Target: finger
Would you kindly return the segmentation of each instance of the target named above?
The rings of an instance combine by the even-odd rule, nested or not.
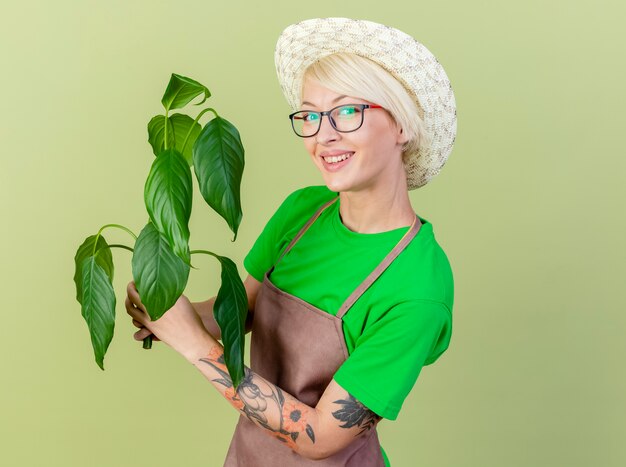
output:
[[[129,297],[126,297],[125,302],[125,306],[127,310],[128,311],[130,311],[138,308],[136,306]]]
[[[127,295],[133,305],[145,312],[146,311],[145,307],[141,301],[139,294],[133,281],[131,281],[127,287]]]
[[[144,339],[152,334],[148,329],[144,328],[134,333],[134,339],[140,341],[144,340]]]
[[[148,336],[152,336],[152,340],[155,341],[160,341],[160,339],[154,335],[148,330],[145,328],[139,331],[138,331],[133,335],[135,340],[142,341]]]
[[[133,308],[135,307],[133,303],[132,302],[129,297],[126,297],[125,302],[125,307],[127,310],[128,312],[129,308]]]
[[[147,321],[151,321],[144,307],[140,308],[134,305],[132,301],[128,296],[125,300],[125,307],[129,315],[134,318],[140,323],[143,323]],[[138,316],[142,318],[140,320]]]
[[[131,304],[126,306],[127,313],[135,320],[142,324],[148,321],[146,313],[140,309]]]
[[[132,324],[136,326],[136,327],[141,329],[138,331],[134,334],[136,340],[142,340],[146,337],[152,334],[143,324],[138,321],[134,319],[132,319]],[[154,336],[153,334],[153,340],[161,340]],[[141,332],[145,330],[145,333]]]

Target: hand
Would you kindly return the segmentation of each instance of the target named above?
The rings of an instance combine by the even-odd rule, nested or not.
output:
[[[146,337],[151,336],[153,341],[159,341],[161,340],[142,324],[138,321],[132,318],[132,324],[140,330],[133,334],[133,338],[138,341],[143,341]],[[210,323],[212,318],[214,320],[212,313],[212,308],[196,306],[192,303],[193,308],[200,317],[205,327],[215,339],[215,335],[212,333],[208,323]],[[128,295],[125,304],[128,311],[128,306],[134,306]]]
[[[160,339],[154,335],[153,335],[151,331],[144,327],[138,320],[132,319],[132,324],[140,330],[133,334],[134,339],[138,341],[143,341],[147,336],[152,336],[152,341],[159,341]],[[125,302],[125,305],[128,312],[128,306],[132,307],[135,306],[127,295]]]
[[[127,298],[125,303],[127,312],[133,319],[133,324],[138,327],[143,328],[135,334],[135,339],[142,339],[151,333],[159,340],[164,342],[189,360],[200,358],[206,354],[215,341],[206,330],[201,319],[188,299],[185,295],[181,295],[173,306],[156,321],[152,321],[140,299],[135,283],[131,281],[127,287]]]

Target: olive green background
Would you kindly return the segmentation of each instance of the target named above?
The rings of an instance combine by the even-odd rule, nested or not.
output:
[[[625,95],[623,1],[370,1],[358,0],[297,2],[125,1],[5,1],[0,8],[1,168],[2,320],[0,324],[0,464],[6,466],[221,466],[238,415],[202,376],[180,356],[160,342],[151,352],[142,350],[123,305],[126,285],[131,279],[129,251],[114,250],[117,309],[116,333],[105,359],[105,373],[94,362],[88,331],[75,298],[73,257],[80,243],[106,223],[120,223],[138,233],[147,220],[142,190],[153,157],[147,141],[147,122],[162,110],[160,100],[172,71],[199,80],[215,95],[207,102],[238,127],[247,153],[242,195],[244,218],[235,244],[225,222],[204,203],[195,186],[190,245],[232,257],[243,275],[242,260],[273,211],[291,190],[323,181],[287,122],[288,108],[276,80],[273,59],[275,40],[286,25],[309,17],[344,16],[373,20],[402,29],[424,43],[443,64],[454,88],[458,109],[458,134],[454,150],[439,177],[410,195],[416,212],[429,219],[453,266],[456,288],[453,335],[449,351],[422,372],[397,421],[380,423],[380,436],[394,467],[423,466],[436,467],[625,466],[626,412],[624,266],[625,161],[623,148]],[[216,294],[220,269],[213,259],[197,255],[186,294],[194,302]],[[132,238],[120,229],[105,230],[108,241],[132,246]],[[199,108],[184,109],[195,116]]]

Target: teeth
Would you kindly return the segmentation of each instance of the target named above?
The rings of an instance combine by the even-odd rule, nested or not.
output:
[[[351,157],[352,154],[345,153],[343,154],[338,156],[324,157],[324,160],[329,163],[336,163],[340,161],[346,160],[347,158]]]

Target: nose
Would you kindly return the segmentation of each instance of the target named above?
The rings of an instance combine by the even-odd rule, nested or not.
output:
[[[317,142],[321,144],[327,144],[340,138],[340,133],[335,130],[330,121],[330,115],[324,115],[321,119],[320,128],[318,132],[315,136]]]

